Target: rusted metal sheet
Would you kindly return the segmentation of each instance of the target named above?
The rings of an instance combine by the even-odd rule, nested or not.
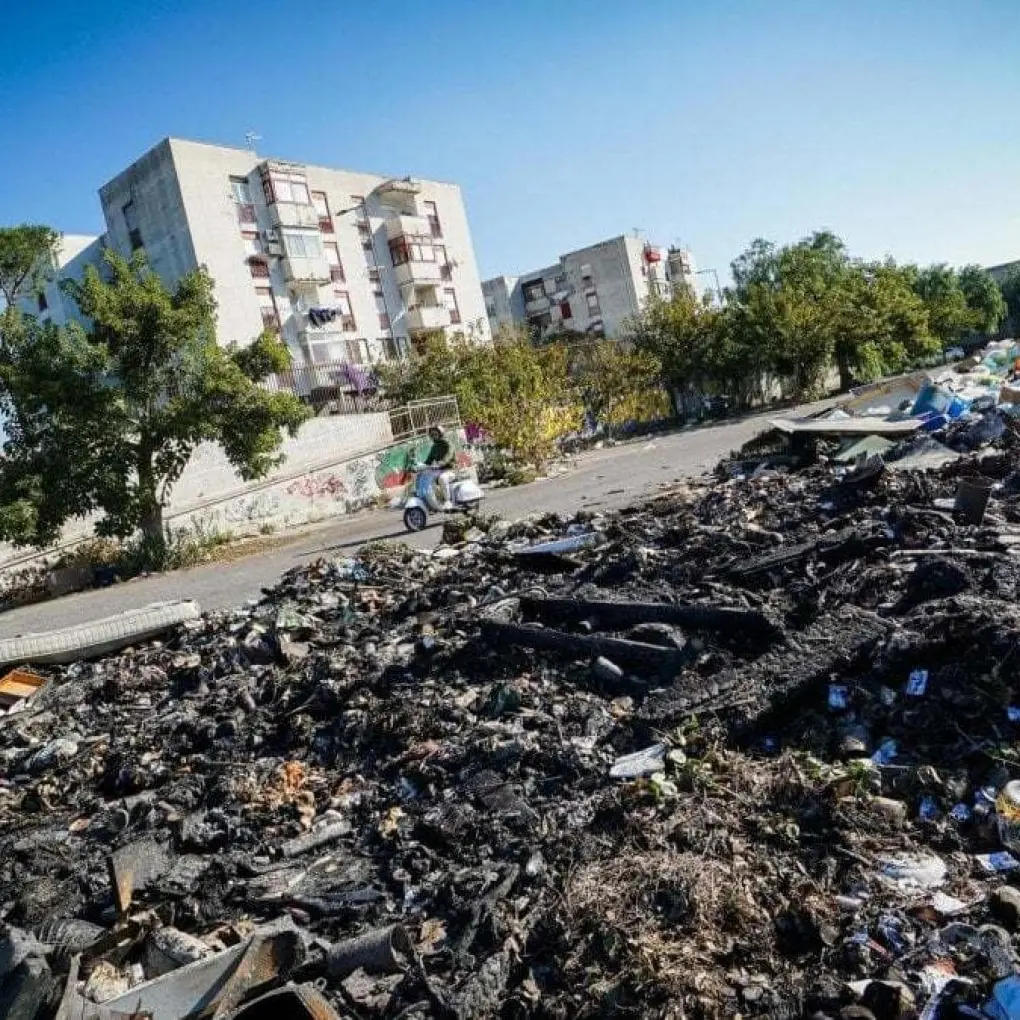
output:
[[[304,944],[297,929],[287,929],[270,933],[258,934],[230,949],[140,985],[121,995],[102,1004],[88,1002],[78,996],[71,1015],[77,1020],[199,1020],[225,1015],[218,1012],[221,1002],[231,1001],[231,1009],[247,995],[273,981],[284,980],[305,958]]]
[[[270,992],[249,1003],[232,1015],[231,1020],[295,1020],[340,1020],[339,1016],[332,1006],[313,985],[290,986]]]

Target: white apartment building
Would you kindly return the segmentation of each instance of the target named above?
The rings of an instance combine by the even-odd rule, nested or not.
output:
[[[667,297],[681,284],[696,294],[694,265],[690,252],[684,249],[671,249],[665,257],[661,248],[634,236],[620,236],[562,255],[556,264],[518,276],[500,276],[485,281],[482,286],[489,322],[493,331],[508,323],[526,324],[537,339],[562,330],[612,338],[619,335],[626,322],[638,313],[651,295]]]
[[[106,245],[126,255],[143,248],[153,269],[170,286],[196,267],[205,266],[215,283],[219,343],[246,345],[268,326],[281,332],[297,363],[340,362],[364,365],[404,355],[415,336],[436,329],[471,332],[484,341],[490,337],[481,286],[460,188],[453,184],[409,178],[392,178],[259,157],[254,151],[167,138],[99,189],[107,234],[77,252],[77,260],[95,260]],[[74,259],[58,273],[81,272]],[[45,301],[49,302],[55,285],[47,289]]]

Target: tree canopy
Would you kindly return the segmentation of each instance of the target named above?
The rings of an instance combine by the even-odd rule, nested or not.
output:
[[[969,334],[995,332],[1007,309],[993,280],[981,267],[969,266],[958,271],[942,264],[926,268],[853,258],[840,238],[825,230],[782,248],[761,238],[754,241],[731,264],[733,283],[722,306],[699,305],[683,292],[668,302],[651,302],[631,325],[628,335],[637,348],[659,358],[665,380],[677,390],[693,389],[703,393],[724,393],[746,406],[777,390],[801,399],[820,392],[831,372],[838,371],[841,388],[920,365]]]
[[[103,273],[88,266],[82,280],[64,284],[89,326],[76,323],[60,328],[23,315],[7,323],[0,338],[0,398],[7,415],[8,437],[0,470],[0,537],[17,543],[43,545],[55,539],[66,520],[99,512],[98,533],[126,537],[139,529],[157,547],[163,540],[163,514],[175,485],[198,444],[219,443],[233,466],[245,480],[264,476],[278,461],[284,432],[294,435],[308,413],[294,394],[269,392],[257,384],[271,372],[285,369],[289,354],[276,335],[266,332],[245,349],[224,349],[217,344],[212,280],[202,268],[188,274],[170,291],[148,266],[141,251],[128,260],[108,250]]]
[[[43,282],[59,240],[57,232],[47,226],[26,224],[12,227],[0,227],[0,294],[7,308],[13,309],[18,299],[39,286]]]

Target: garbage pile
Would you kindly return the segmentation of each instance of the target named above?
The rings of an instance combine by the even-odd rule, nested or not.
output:
[[[619,515],[469,523],[429,554],[387,544],[290,572],[260,603],[185,624],[165,638],[96,661],[39,670],[47,684],[21,686],[0,726],[0,1014],[26,1020],[216,1017],[420,1018],[645,1016],[661,1018],[786,1017],[899,1018],[1020,1017],[1020,769],[1018,689],[1020,449],[1008,429],[980,450],[928,471],[880,471],[863,480],[835,462],[677,486]],[[961,481],[978,475],[990,483],[978,524],[955,504]]]

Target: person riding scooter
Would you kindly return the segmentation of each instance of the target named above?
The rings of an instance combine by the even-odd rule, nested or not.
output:
[[[456,455],[452,444],[445,434],[443,427],[435,426],[429,429],[428,434],[432,444],[424,461],[425,466],[436,470],[437,474],[436,481],[442,502],[442,509],[448,509],[452,508],[451,487],[451,480],[453,476],[453,469],[456,465]]]

